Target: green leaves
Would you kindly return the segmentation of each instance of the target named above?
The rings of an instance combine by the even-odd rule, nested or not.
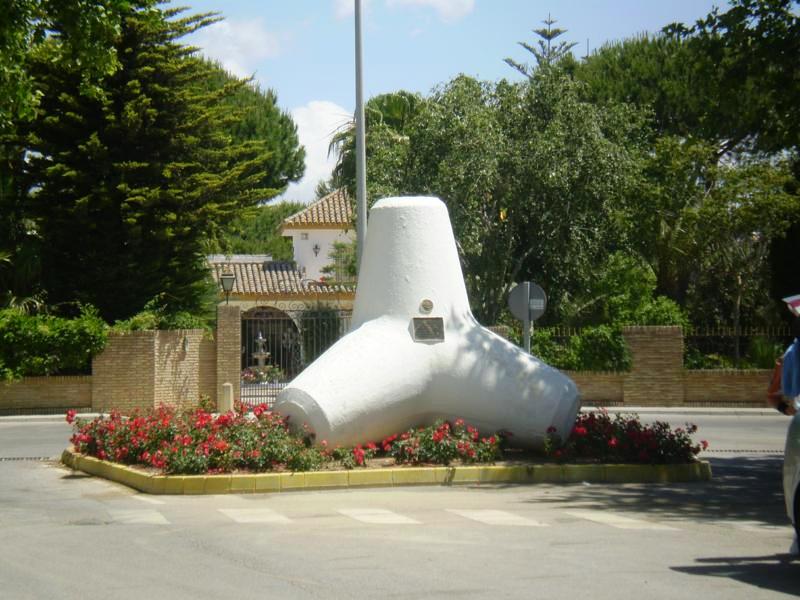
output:
[[[112,47],[120,66],[102,80],[103,96],[86,95],[82,89],[83,65],[74,62],[44,60],[42,54],[30,57],[30,71],[48,92],[40,107],[41,117],[28,124],[25,142],[30,160],[23,164],[27,186],[37,191],[26,199],[25,212],[36,220],[36,227],[45,242],[41,247],[42,282],[51,303],[77,299],[94,303],[109,322],[136,314],[148,300],[163,292],[173,311],[202,312],[209,297],[207,271],[202,256],[222,230],[245,209],[267,200],[302,174],[303,152],[298,145],[293,122],[276,108],[274,94],[265,94],[223,73],[218,67],[195,57],[178,40],[192,30],[214,21],[213,15],[181,16],[182,10],[161,8],[153,0],[140,0],[124,4]]]
[[[0,310],[0,381],[4,378],[12,379],[27,376],[85,373],[90,371],[91,357],[99,353],[105,346],[107,335],[107,326],[92,307],[84,306],[76,319],[66,319],[48,315],[30,316],[18,310],[12,309]]]

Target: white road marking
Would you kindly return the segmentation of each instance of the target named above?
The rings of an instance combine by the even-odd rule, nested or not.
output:
[[[158,525],[169,524],[169,522],[162,514],[155,510],[110,510],[109,513],[114,521],[123,524],[143,524]]]
[[[540,527],[547,527],[547,524],[504,511],[496,510],[475,510],[445,509],[449,512],[463,517],[469,519],[490,525],[515,526]]]
[[[153,498],[146,496],[136,494],[131,497],[137,500],[150,504],[161,505],[165,504],[164,501]]]
[[[410,518],[385,509],[339,509],[339,513],[362,522],[372,524],[420,524],[420,522]]]
[[[237,523],[292,523],[291,519],[273,510],[265,508],[249,508],[239,509],[234,508],[230,509],[219,509],[219,511]]]
[[[564,511],[568,515],[621,529],[679,531],[678,529],[661,524],[644,521],[623,516],[606,511],[598,510],[581,510],[579,511]]]

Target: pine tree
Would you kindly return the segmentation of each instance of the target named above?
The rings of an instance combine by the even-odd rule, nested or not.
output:
[[[81,71],[47,62],[45,52],[32,66],[43,87],[42,116],[30,129],[28,174],[31,192],[30,210],[42,240],[42,278],[50,303],[78,300],[95,304],[107,320],[125,318],[141,309],[146,302],[160,294],[173,310],[199,311],[207,288],[206,245],[243,209],[273,196],[277,191],[263,185],[270,157],[265,140],[233,141],[227,130],[240,116],[224,101],[246,84],[233,80],[215,89],[209,82],[215,76],[213,67],[195,55],[196,49],[178,43],[180,38],[217,20],[213,13],[181,17],[182,9],[161,9],[157,0],[136,0],[130,3],[115,44],[121,68],[104,82],[104,95],[99,98],[80,95]]]
[[[299,143],[297,128],[290,115],[280,109],[277,105],[277,95],[273,89],[262,90],[259,86],[248,79],[245,85],[238,86],[234,93],[227,97],[223,102],[239,116],[228,124],[227,130],[238,143],[255,140],[264,141],[270,154],[267,168],[260,183],[261,187],[273,188],[284,192],[289,183],[298,181],[302,178],[305,167],[305,150]],[[213,89],[217,90],[239,79],[227,72],[217,63],[212,63],[216,73],[211,83]]]
[[[541,38],[537,42],[538,48],[526,42],[519,42],[519,45],[535,56],[537,67],[524,63],[520,63],[510,58],[503,59],[507,64],[527,77],[532,77],[536,69],[555,64],[565,57],[577,43],[562,41],[554,44],[555,39],[564,34],[567,30],[552,27],[556,22],[548,13],[548,18],[542,22],[546,27],[533,30],[535,34]]]

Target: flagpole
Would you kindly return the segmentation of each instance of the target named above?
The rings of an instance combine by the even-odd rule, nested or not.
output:
[[[357,209],[356,213],[357,221],[356,225],[357,237],[357,266],[359,273],[361,267],[366,238],[367,226],[366,170],[364,109],[363,99],[362,54],[361,13],[362,5],[361,0],[354,0],[355,4],[355,61],[356,83],[356,112],[355,116],[356,134],[356,201]]]

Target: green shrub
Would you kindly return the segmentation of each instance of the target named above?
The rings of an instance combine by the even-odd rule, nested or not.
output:
[[[634,311],[631,324],[654,326],[680,326],[685,328],[689,326],[689,320],[687,315],[683,309],[673,300],[664,296],[658,296],[645,302]]]
[[[77,318],[69,319],[46,315],[27,315],[14,309],[0,310],[0,379],[11,379],[27,376],[37,376],[59,374],[81,374],[90,372],[91,359],[104,348],[107,340],[108,328],[94,307],[84,306]]]
[[[556,339],[553,329],[535,329],[532,343],[532,353],[549,365],[565,370],[604,371],[624,371],[630,369],[631,358],[620,327],[602,325],[582,328],[579,333],[568,336],[563,342]]]
[[[631,365],[631,357],[620,327],[615,327],[604,325],[593,327],[585,327],[573,342],[577,347],[577,354],[579,358],[579,369],[589,371],[622,371],[629,370]]]
[[[781,345],[768,337],[762,336],[755,336],[750,339],[747,355],[747,360],[753,368],[760,369],[770,369],[774,368],[776,359],[783,355],[785,348]]]
[[[118,321],[113,325],[113,331],[122,333],[134,331],[155,330],[200,329],[210,330],[209,323],[203,318],[181,310],[173,310],[165,302],[162,296],[158,296],[145,305],[143,310],[127,319]]]
[[[531,351],[533,355],[539,358],[546,363],[557,368],[567,370],[579,370],[580,366],[580,360],[573,337],[569,337],[566,342],[562,343],[555,339],[553,330],[548,328],[540,328],[534,330],[531,342]]]

